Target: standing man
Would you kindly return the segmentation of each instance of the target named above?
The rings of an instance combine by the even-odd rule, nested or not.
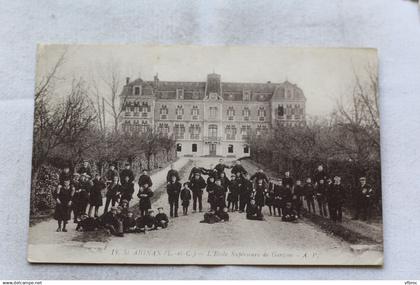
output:
[[[129,177],[128,182],[131,183],[133,183],[134,179],[134,174],[132,170],[130,168],[130,164],[128,163],[125,164],[125,169],[122,170],[119,176],[120,180],[123,181],[128,181],[125,178],[127,176]]]
[[[220,174],[225,172],[223,171],[227,168],[232,168],[232,166],[228,166],[225,164],[224,163],[223,159],[219,159],[219,163],[216,165],[214,169],[217,171],[218,178],[222,175]]]
[[[244,178],[240,173],[238,178],[237,176],[238,185],[239,189],[239,212],[242,213],[245,211],[245,207],[248,207],[248,204],[250,200],[251,194],[253,190],[253,184],[249,179],[249,174],[246,174]]]
[[[188,180],[191,180],[194,176],[196,173],[203,174],[203,169],[201,167],[197,167],[197,165],[196,161],[193,161],[193,166],[191,170],[189,175]]]
[[[259,180],[262,180],[265,185],[268,185],[269,180],[267,176],[264,172],[263,169],[260,168],[255,174],[250,177],[250,180],[255,182],[253,183],[256,185]]]
[[[172,162],[170,165],[170,170],[168,171],[166,179],[167,183],[170,183],[172,180],[172,176],[175,176],[176,177],[176,181],[180,181],[179,171],[178,173],[178,171],[174,169],[174,165]]]
[[[170,179],[170,181],[167,185],[168,203],[169,201],[170,209],[170,217],[178,217],[179,198],[182,186],[180,182],[176,180],[178,178],[174,175],[172,175]]]
[[[327,172],[324,169],[323,165],[321,164],[320,163],[314,173],[313,178],[313,182],[315,185],[319,184],[319,182],[322,178],[324,181],[325,182],[327,180],[328,176]]]
[[[366,183],[366,177],[362,177],[358,180],[360,181],[360,185],[356,192],[355,201],[356,213],[354,218],[352,219],[357,219],[361,218],[363,220],[369,220],[371,217],[371,212],[375,193],[371,186],[370,185]]]
[[[64,185],[64,181],[72,181],[73,179],[73,175],[70,171],[70,167],[67,165],[65,165],[59,175],[59,179],[60,185]]]
[[[292,177],[291,179],[290,172],[291,171],[287,171],[286,170],[285,175],[283,179],[282,178],[283,184],[285,187],[289,186],[291,190],[293,188],[294,182]]]
[[[331,188],[328,192],[327,198],[330,216],[331,220],[335,222],[337,221],[340,222],[342,221],[342,206],[344,202],[345,194],[343,186],[341,184],[341,179],[339,176],[335,176],[334,179],[334,183]]]
[[[226,207],[225,200],[225,190],[221,183],[221,179],[220,178],[215,181],[214,192],[214,204],[215,202],[214,208],[217,210],[222,210]]]
[[[109,185],[106,194],[106,201],[104,211],[104,213],[108,212],[108,208],[111,202],[111,206],[114,208],[119,198],[121,191],[122,191],[121,186],[119,183],[119,179],[118,176],[114,176],[112,183]]]
[[[202,196],[203,192],[206,187],[206,183],[200,173],[195,173],[193,178],[190,181],[190,187],[192,191],[193,195],[193,211],[196,212],[197,208],[197,200],[198,202],[199,211],[202,212]]]
[[[315,205],[314,201],[315,193],[314,186],[313,186],[311,178],[307,178],[306,183],[304,186],[304,193],[305,199],[307,203],[308,212],[311,213],[311,208],[312,210],[312,211],[315,215]]]
[[[105,182],[109,183],[108,184],[112,182],[113,181],[113,177],[115,176],[119,176],[119,174],[117,170],[116,170],[114,165],[112,164],[110,164],[109,168],[105,174],[105,178],[106,180]],[[122,181],[124,181],[123,179]]]
[[[319,210],[319,214],[324,217],[327,217],[326,195],[326,185],[323,179],[320,179],[319,182],[315,188],[316,198]]]

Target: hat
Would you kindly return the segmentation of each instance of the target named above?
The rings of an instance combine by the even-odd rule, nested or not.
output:
[[[158,210],[162,209],[163,211],[163,207],[159,207],[157,208]]]
[[[80,175],[80,174],[76,172],[72,175],[75,177],[79,177]]]
[[[149,209],[148,212],[149,213],[151,213],[155,211],[153,209]]]
[[[361,181],[365,181],[366,179],[366,177],[360,177],[359,181],[360,180]]]
[[[129,201],[127,199],[123,199],[121,202],[121,204],[127,203],[128,205]]]

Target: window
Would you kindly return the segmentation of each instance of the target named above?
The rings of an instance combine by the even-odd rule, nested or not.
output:
[[[182,120],[184,114],[184,110],[182,106],[180,105],[178,105],[176,109],[176,114],[177,120]]]
[[[244,154],[248,154],[249,152],[249,146],[247,145],[245,145],[243,149]]]
[[[181,152],[182,150],[182,144],[180,143],[179,142],[176,146],[176,150],[177,152]]]
[[[265,125],[258,125],[256,131],[256,135],[258,136],[266,134],[268,130],[268,127]]]
[[[148,121],[142,121],[141,128],[141,132],[145,133],[146,132],[150,129],[149,128]]]
[[[193,106],[193,108],[191,110],[192,120],[198,120],[199,112],[199,110],[198,106]]]
[[[190,139],[194,139],[196,140],[200,138],[200,133],[201,129],[199,124],[191,124],[189,128],[190,138]]]
[[[245,107],[242,112],[242,116],[243,115],[245,121],[248,121],[250,116],[250,112],[251,113],[249,108],[247,107]]]
[[[235,112],[234,108],[231,106],[232,107],[228,107],[227,112],[228,121],[229,120],[234,120]]]
[[[135,86],[134,89],[134,95],[141,95],[141,86]]]
[[[183,100],[184,98],[184,90],[182,89],[178,89],[176,90],[177,98],[178,99]]]
[[[259,121],[265,121],[266,113],[266,111],[264,107],[260,107],[258,110],[258,113]]]
[[[251,96],[251,92],[249,90],[245,90],[244,92],[243,90],[243,100],[245,101],[249,101]]]
[[[233,153],[234,152],[233,145],[231,144],[229,145],[228,146],[228,153]]]
[[[209,125],[209,134],[208,132],[209,137],[214,138],[218,137],[217,136],[217,125]]]
[[[160,123],[158,126],[158,131],[159,133],[167,136],[169,133],[169,125],[165,123],[166,124]]]
[[[168,115],[168,107],[166,105],[162,105],[159,112],[160,114],[161,119],[167,119]]]
[[[284,115],[284,107],[281,105],[279,105],[277,111],[278,118],[279,117],[283,117]]]
[[[287,120],[291,120],[292,118],[292,105],[286,105],[286,118]]]
[[[175,124],[174,129],[175,138],[178,139],[184,139],[185,129],[184,125],[182,124]]]
[[[217,116],[217,107],[209,107],[210,118],[216,118]]]
[[[192,144],[192,152],[197,152],[197,144]]]
[[[247,139],[249,137],[251,130],[251,126],[249,125],[244,125],[241,127],[241,131],[242,139]]]
[[[229,140],[235,140],[236,138],[236,133],[237,131],[236,126],[232,125],[233,126],[229,125],[225,127],[226,139]]]

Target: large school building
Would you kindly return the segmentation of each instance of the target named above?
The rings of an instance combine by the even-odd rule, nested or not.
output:
[[[213,73],[207,75],[207,81],[196,82],[160,81],[156,74],[153,81],[145,81],[140,78],[132,81],[128,78],[120,96],[121,116],[121,128],[127,132],[141,132],[153,128],[162,133],[175,136],[177,144],[177,153],[181,156],[214,156],[243,157],[251,155],[246,139],[253,133],[262,135],[277,123],[293,126],[303,125],[305,121],[305,97],[302,90],[298,86],[287,81],[280,83],[242,83],[222,82],[221,75]]]

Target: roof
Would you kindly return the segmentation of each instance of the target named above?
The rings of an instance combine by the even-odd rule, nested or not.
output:
[[[272,99],[275,100],[284,100],[289,92],[294,95],[294,99],[305,99],[302,89],[288,81],[281,83],[273,83],[269,82],[265,83],[252,83],[230,82],[220,82],[222,95],[224,100],[233,101],[242,101],[245,93],[249,91],[251,101],[268,101]],[[183,90],[184,100],[202,100],[205,96],[207,82],[205,81],[198,82],[178,81],[160,81],[156,77],[154,81],[145,81],[139,78],[130,82],[124,86],[121,96],[133,94],[133,88],[136,86],[142,86],[142,95],[155,96],[159,99],[177,99],[176,94],[177,90],[179,89]],[[211,80],[215,80],[213,75],[211,73]]]

